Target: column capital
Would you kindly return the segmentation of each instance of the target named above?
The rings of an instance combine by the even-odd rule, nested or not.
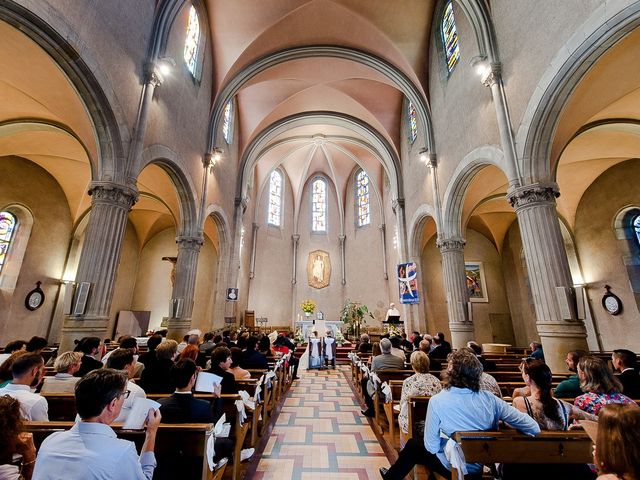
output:
[[[92,197],[92,204],[98,203],[107,204],[127,209],[128,210],[138,201],[139,193],[135,187],[123,185],[111,182],[92,182],[87,193]]]
[[[482,78],[482,84],[487,87],[491,87],[497,84],[501,81],[502,66],[500,62],[495,62],[490,64],[489,70]]]
[[[176,241],[179,249],[183,249],[194,250],[199,251],[204,242],[204,238],[200,235],[196,236],[182,235],[176,236]]]
[[[292,234],[291,238],[292,236],[293,243],[297,245],[299,241],[300,237],[300,235],[298,234]]]
[[[236,208],[241,207],[242,209],[242,213],[244,213],[248,205],[249,200],[247,196],[244,196],[240,197],[235,197],[234,201],[234,205]]]
[[[344,244],[346,237],[345,235],[339,235],[338,237],[340,245]]]
[[[400,208],[400,209],[404,209],[405,203],[405,199],[403,198],[397,198],[392,201],[392,208],[395,214],[396,212],[397,214],[397,209]]]
[[[463,251],[466,243],[464,239],[460,237],[454,237],[447,239],[438,239],[436,242],[437,247],[440,249],[441,253],[452,251]]]
[[[386,230],[386,226],[383,222],[382,224],[380,224],[378,228],[379,228],[379,230],[384,232]]]
[[[516,188],[508,192],[507,199],[512,207],[516,210],[529,206],[539,204],[555,204],[555,198],[559,197],[560,195],[557,184],[553,183],[543,184],[545,183],[537,183]]]

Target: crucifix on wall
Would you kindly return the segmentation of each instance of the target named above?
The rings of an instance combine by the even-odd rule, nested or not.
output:
[[[170,274],[170,278],[172,287],[174,286],[176,277],[176,271],[177,257],[172,257],[166,256],[161,258],[163,259],[161,260],[170,262],[172,265],[172,269]]]

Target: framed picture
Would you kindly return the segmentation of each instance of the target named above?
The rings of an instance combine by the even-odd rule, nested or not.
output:
[[[471,302],[483,302],[485,303],[489,301],[486,289],[486,284],[483,265],[483,262],[465,262],[465,272],[466,284]]]

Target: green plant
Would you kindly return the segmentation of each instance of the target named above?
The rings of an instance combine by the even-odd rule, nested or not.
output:
[[[351,301],[349,298],[347,300],[342,308],[340,315],[340,319],[347,328],[347,332],[355,336],[359,336],[361,326],[366,324],[366,318],[375,318],[369,311],[367,306],[358,302]]]

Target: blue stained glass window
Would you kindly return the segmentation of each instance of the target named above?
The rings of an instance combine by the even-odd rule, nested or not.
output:
[[[198,64],[200,41],[200,28],[198,15],[196,10],[192,4],[189,11],[189,16],[187,26],[187,31],[183,55],[187,67],[190,73],[195,77],[196,77],[198,69]]]
[[[441,26],[442,38],[443,45],[446,57],[448,72],[451,73],[459,60],[460,56],[460,52],[458,40],[458,36],[455,21],[452,4],[451,0],[447,4],[445,8]]]
[[[326,232],[327,228],[327,186],[325,180],[318,178],[312,182],[312,232]]]
[[[270,178],[269,191],[268,220],[268,224],[276,226],[281,226],[282,197],[282,183],[283,185],[282,175],[279,171],[275,170],[271,174]]]
[[[638,244],[639,247],[640,245],[640,215],[639,215],[634,218],[632,225],[634,225],[633,226],[636,237]]]
[[[361,227],[370,224],[371,220],[370,215],[370,204],[369,185],[370,183],[368,175],[362,170],[357,174],[356,181],[356,196],[357,212],[358,226]]]
[[[225,107],[224,111],[223,120],[222,130],[224,139],[227,144],[231,144],[232,140],[231,129],[231,114],[232,104],[230,100]]]
[[[8,252],[17,223],[16,217],[9,212],[3,211],[0,214],[0,273],[6,261]]]
[[[410,134],[409,138],[412,145],[414,143],[417,137],[417,113],[414,105],[409,100],[408,105],[408,116],[409,120]]]

